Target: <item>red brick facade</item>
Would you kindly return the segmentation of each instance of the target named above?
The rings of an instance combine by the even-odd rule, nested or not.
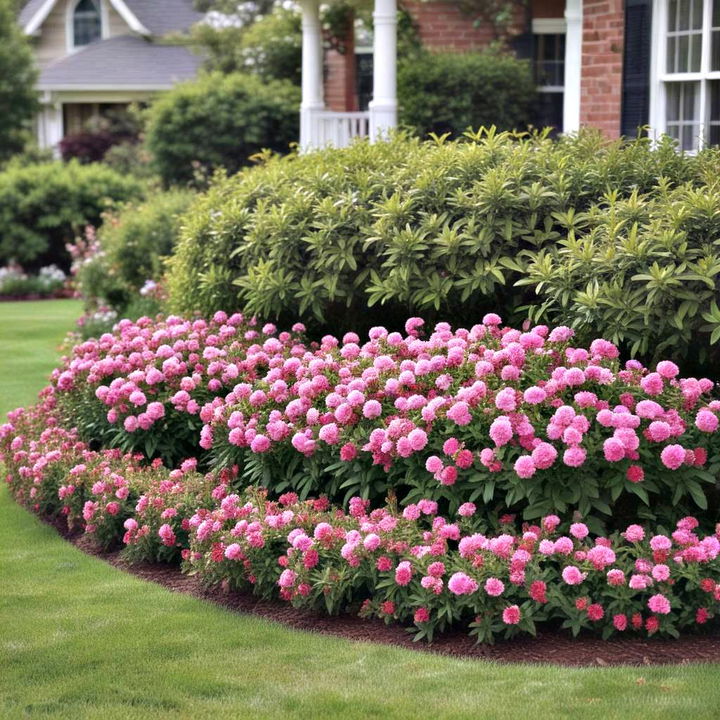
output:
[[[583,32],[580,117],[581,124],[601,128],[608,137],[618,137],[620,132],[621,116],[624,26],[624,9],[622,0],[585,0],[583,4]]]
[[[583,0],[583,29],[580,124],[598,127],[609,137],[616,137],[620,134],[623,60],[624,18],[623,0]],[[422,44],[427,48],[460,52],[482,49],[495,39],[492,30],[486,23],[475,27],[473,21],[454,4],[441,0],[426,2],[418,0],[404,0],[402,5],[412,16],[416,23]],[[350,49],[346,56],[331,50],[326,55],[326,104],[331,110],[344,111],[357,109],[357,99],[355,93],[354,58]],[[564,16],[565,0],[532,0],[532,18],[560,18]],[[516,32],[523,32],[528,21],[519,15]]]

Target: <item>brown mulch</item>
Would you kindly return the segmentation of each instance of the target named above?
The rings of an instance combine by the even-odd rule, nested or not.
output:
[[[159,584],[170,590],[213,602],[234,612],[256,615],[296,629],[335,636],[356,641],[386,644],[424,652],[430,652],[462,658],[486,660],[504,663],[547,663],[569,667],[604,666],[682,665],[701,662],[720,662],[720,632],[717,628],[702,635],[685,635],[679,639],[623,637],[604,640],[589,634],[574,638],[567,632],[543,630],[536,637],[524,636],[490,645],[480,645],[462,631],[449,632],[435,638],[432,644],[412,642],[412,635],[399,625],[386,625],[379,620],[371,620],[349,615],[329,616],[316,612],[296,609],[284,602],[261,600],[248,593],[204,588],[198,578],[182,574],[178,567],[161,564],[128,565],[119,552],[101,552],[88,536],[68,533],[63,521],[48,521],[61,535],[81,550],[139,578]]]

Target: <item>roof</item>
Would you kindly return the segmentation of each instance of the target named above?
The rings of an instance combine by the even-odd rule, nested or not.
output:
[[[95,42],[72,54],[53,62],[41,71],[38,83],[39,90],[85,90],[146,89],[150,90],[170,88],[177,82],[194,78],[203,60],[184,46],[154,43],[137,36],[123,35]]]
[[[194,10],[193,0],[108,0],[127,23],[131,29],[142,34],[161,36],[171,32],[183,31],[203,19],[203,14]],[[19,11],[18,21],[28,35],[37,31],[56,4],[58,0],[27,0]]]
[[[193,0],[124,0],[129,9],[146,28],[154,35],[160,36],[168,33],[186,30],[191,26],[203,19],[204,14],[196,11],[193,6]]]

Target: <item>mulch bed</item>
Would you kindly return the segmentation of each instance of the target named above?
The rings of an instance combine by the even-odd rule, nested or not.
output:
[[[595,636],[584,635],[574,638],[568,633],[550,630],[539,632],[537,637],[524,636],[490,645],[479,645],[465,633],[460,631],[446,633],[436,638],[432,644],[412,642],[412,635],[399,625],[386,625],[379,620],[347,615],[331,617],[320,613],[296,609],[284,602],[261,600],[248,593],[204,588],[198,578],[183,575],[178,567],[159,564],[129,565],[118,552],[102,552],[88,536],[68,533],[63,520],[48,521],[62,536],[81,550],[139,578],[159,584],[170,590],[213,602],[234,612],[256,615],[296,629],[336,636],[355,641],[379,643],[462,658],[486,660],[503,663],[546,663],[571,667],[675,665],[703,662],[720,662],[720,632],[716,629],[701,635],[686,635],[677,640],[660,638],[640,638],[632,636],[603,640]]]

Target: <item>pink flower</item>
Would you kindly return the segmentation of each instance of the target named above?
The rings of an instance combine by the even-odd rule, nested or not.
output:
[[[515,392],[514,388],[506,387],[497,394],[495,400],[495,404],[498,409],[507,412],[511,412],[515,410],[517,406]]]
[[[433,473],[433,474],[441,472],[444,466],[442,460],[437,456],[433,455],[427,458],[425,465],[427,471]]]
[[[533,476],[536,471],[536,467],[532,457],[527,455],[519,457],[515,462],[514,469],[517,475],[522,478],[528,478]]]
[[[679,370],[678,366],[674,363],[670,361],[665,360],[658,363],[656,369],[659,375],[667,379],[671,379],[675,377],[679,374]]]
[[[477,582],[462,572],[455,572],[450,578],[448,582],[448,588],[454,595],[462,595],[471,594],[477,591],[478,587]]]
[[[470,413],[468,403],[461,401],[453,404],[447,412],[447,417],[452,420],[458,425],[462,426],[467,425],[471,422],[472,418]]]
[[[604,457],[609,462],[617,462],[623,460],[625,457],[625,447],[619,440],[613,437],[605,440],[603,446]]]
[[[628,542],[636,543],[640,542],[644,539],[645,533],[641,525],[634,524],[629,526],[628,526],[624,534],[624,535]]]
[[[403,586],[408,585],[412,577],[412,567],[410,561],[403,561],[398,564],[395,573],[395,580],[397,584]]]
[[[675,470],[682,466],[685,460],[685,449],[679,444],[665,446],[661,454],[661,460],[665,467]]]
[[[458,515],[465,517],[469,517],[475,514],[476,510],[475,504],[468,502],[461,505],[458,510]]]
[[[521,613],[520,608],[516,605],[512,605],[504,609],[502,616],[504,623],[508,625],[516,625],[520,622],[521,618]]]
[[[571,447],[566,449],[563,455],[563,463],[569,467],[579,467],[584,464],[586,457],[586,450],[579,447]]]
[[[513,437],[513,431],[510,419],[504,416],[500,416],[493,421],[490,427],[489,434],[496,446],[499,447],[506,445]]]
[[[670,569],[667,565],[663,564],[658,564],[653,567],[651,572],[652,576],[655,580],[659,582],[663,582],[667,580],[670,576]]]
[[[250,444],[250,448],[252,452],[257,453],[262,453],[267,451],[270,447],[270,442],[269,438],[261,434],[257,434],[253,439]]]
[[[625,584],[625,575],[623,571],[619,569],[611,569],[607,574],[607,581],[609,585],[615,586],[619,586]]]
[[[670,613],[671,609],[671,604],[665,596],[661,594],[655,594],[648,601],[648,606],[651,611],[657,614],[665,615]]]
[[[416,610],[414,614],[414,622],[419,624],[420,623],[427,622],[430,618],[430,614],[427,608],[421,607]]]
[[[556,459],[558,454],[556,449],[552,444],[545,442],[541,442],[532,450],[531,457],[536,467],[540,469],[547,469],[552,466]]]
[[[573,523],[570,527],[570,534],[574,537],[581,540],[585,538],[589,534],[589,530],[584,523]]]
[[[580,585],[585,579],[588,574],[582,572],[575,566],[566,566],[562,572],[562,577],[566,584],[571,585]]]
[[[278,585],[282,588],[288,588],[292,587],[295,583],[297,578],[297,573],[290,569],[285,569],[281,574],[278,581]]]
[[[711,433],[716,431],[720,422],[715,414],[709,410],[703,409],[698,412],[695,419],[695,424],[701,431]]]
[[[621,632],[627,628],[627,616],[624,614],[617,614],[613,616],[613,625],[615,629]]]
[[[491,577],[486,580],[484,587],[485,590],[488,595],[494,597],[500,596],[504,591],[505,587],[503,582],[496,578]]]
[[[661,535],[656,535],[651,538],[650,542],[650,546],[653,551],[665,551],[669,550],[672,546],[672,542],[667,536]]]

